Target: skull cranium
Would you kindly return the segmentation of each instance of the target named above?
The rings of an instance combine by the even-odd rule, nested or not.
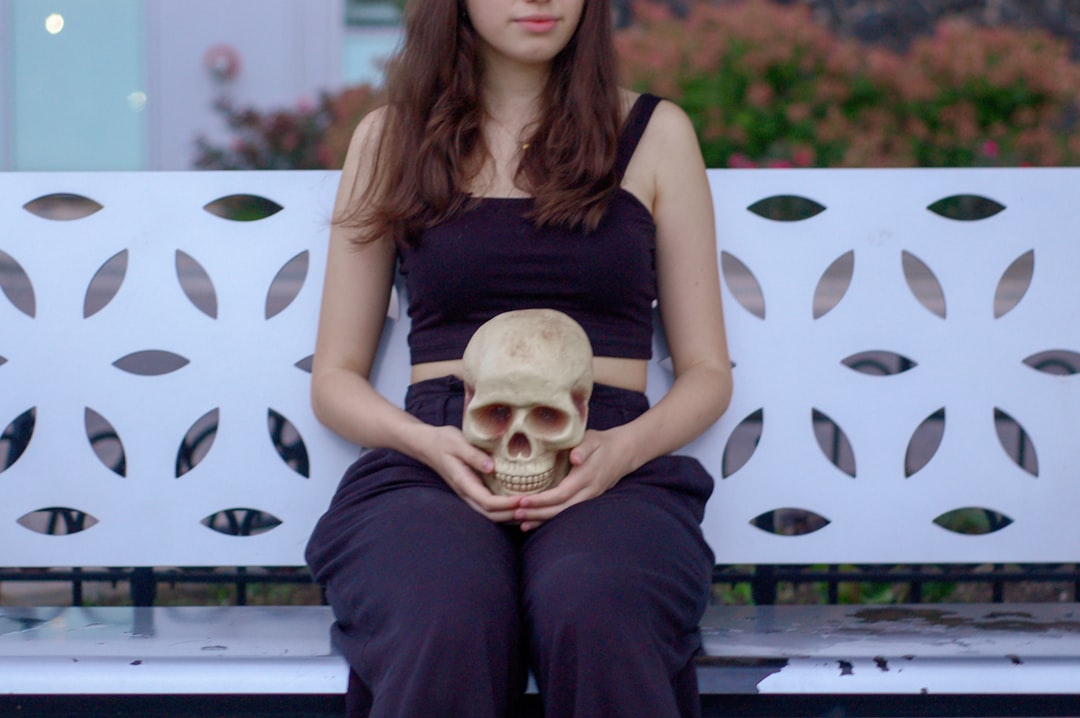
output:
[[[462,429],[469,442],[493,454],[494,472],[483,479],[493,493],[504,495],[535,493],[554,486],[569,472],[569,452],[584,436],[592,385],[592,349],[585,331],[569,316],[551,309],[528,309],[502,313],[481,326],[472,337],[463,355],[466,395]]]

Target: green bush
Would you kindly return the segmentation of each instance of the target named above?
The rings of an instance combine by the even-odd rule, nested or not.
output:
[[[197,154],[195,164],[199,169],[313,169],[339,167],[347,148],[352,129],[360,117],[376,105],[376,92],[371,88],[363,84],[336,94],[322,94],[316,103],[300,102],[295,109],[263,112],[250,108],[238,108],[225,98],[216,102],[215,107],[224,118],[234,137],[227,147],[218,147],[203,136],[196,140]]]

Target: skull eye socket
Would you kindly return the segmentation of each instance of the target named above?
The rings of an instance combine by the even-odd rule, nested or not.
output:
[[[509,428],[512,418],[512,408],[505,404],[491,404],[478,408],[473,412],[472,417],[477,426],[487,433],[494,434],[503,433]]]
[[[540,406],[534,408],[529,412],[528,421],[531,428],[538,433],[553,433],[562,431],[569,423],[569,417],[565,412],[551,407]]]

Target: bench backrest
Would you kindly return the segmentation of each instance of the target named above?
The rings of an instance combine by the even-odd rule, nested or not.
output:
[[[718,479],[705,527],[720,563],[1058,562],[1080,560],[1080,531],[1072,515],[1080,500],[1080,387],[1070,373],[1080,347],[1080,222],[1070,202],[1080,170],[711,170],[737,392],[726,416],[689,448]],[[357,449],[318,425],[308,405],[306,359],[311,354],[336,172],[291,171],[178,173],[28,173],[0,175],[0,395],[0,566],[118,566],[299,565],[308,533]],[[407,380],[407,316],[394,304],[374,382],[389,398],[401,399]],[[257,222],[224,219],[205,209],[215,199],[257,196],[282,208]],[[32,201],[57,194],[90,198],[101,208],[80,219],[48,219],[38,215],[70,210],[70,202]],[[648,392],[655,400],[671,381],[659,332]],[[960,534],[934,523],[957,509],[981,527],[982,535]]]

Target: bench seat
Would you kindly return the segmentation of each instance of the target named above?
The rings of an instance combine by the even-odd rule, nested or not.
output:
[[[1069,695],[1076,694],[1080,671],[1080,611],[1073,604],[923,605],[893,606],[711,606],[702,623],[705,653],[699,660],[700,689],[706,695],[914,694],[998,694]],[[56,695],[331,695],[345,692],[348,666],[329,642],[330,609],[321,606],[249,607],[134,607],[0,608],[0,695]]]

